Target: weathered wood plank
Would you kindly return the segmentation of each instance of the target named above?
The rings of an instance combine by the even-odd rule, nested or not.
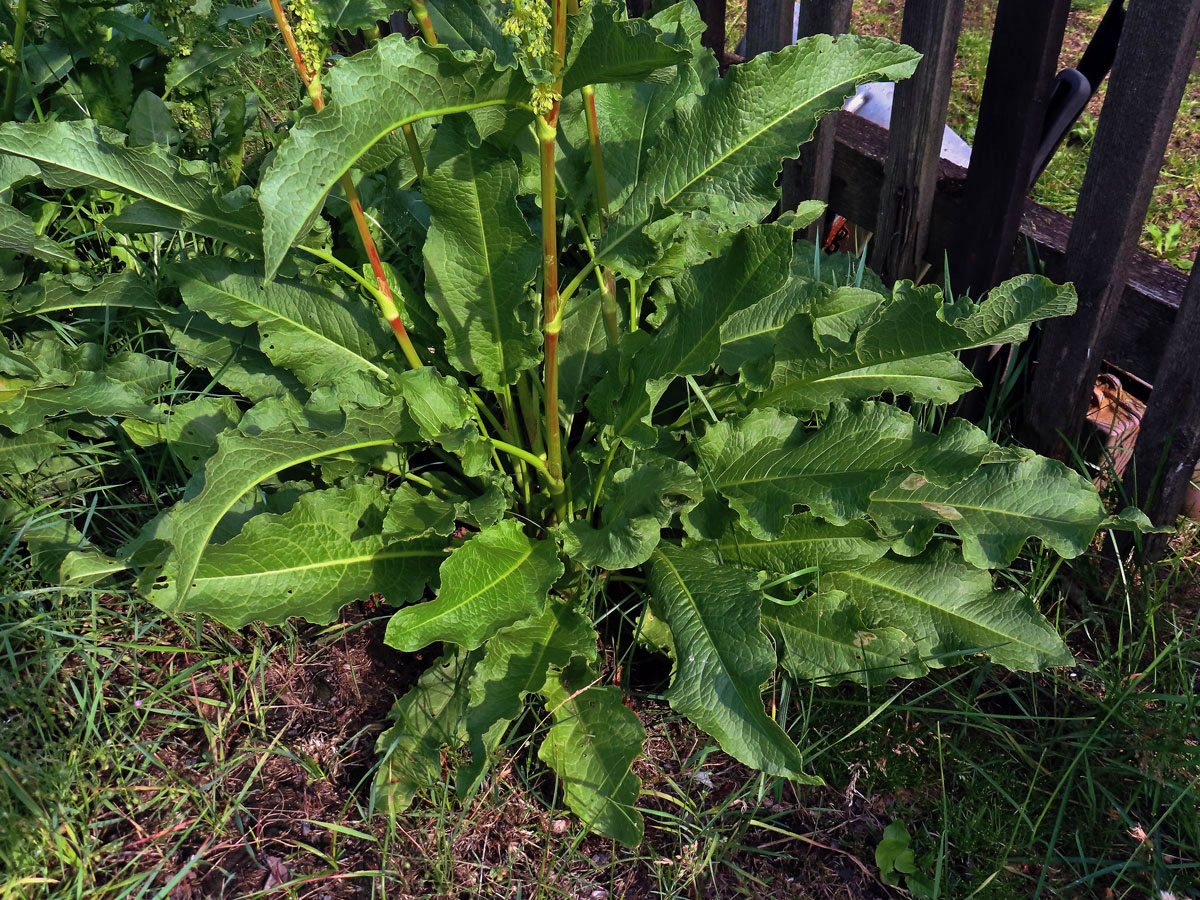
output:
[[[761,53],[776,51],[790,44],[792,39],[795,0],[748,0],[746,10],[747,17],[745,59],[750,59]]]
[[[1050,322],[1045,329],[1026,422],[1033,444],[1041,451],[1065,458],[1084,421],[1088,399],[1103,357],[1141,229],[1171,131],[1200,42],[1200,5],[1191,0],[1131,0],[1107,95],[1074,220],[1064,270],[1053,274],[1075,283],[1080,297],[1079,312],[1069,319]]]
[[[1120,310],[1120,327],[1111,336],[1105,358],[1111,364],[1147,383],[1152,382],[1162,353],[1163,337],[1172,327],[1188,276],[1138,249],[1131,260]],[[876,221],[888,136],[887,130],[845,111],[826,121],[837,126],[829,199],[831,210],[859,224]],[[998,280],[1028,271],[1027,240],[1034,255],[1051,272],[1061,267],[1071,229],[1071,218],[1026,199],[1019,238],[1009,244]],[[966,170],[941,159],[926,260],[939,268],[946,252],[951,252],[965,205]]]
[[[812,140],[802,147],[798,161],[785,163],[782,181],[782,208],[793,209],[802,201],[808,199],[827,200],[829,195],[831,170],[836,132],[835,117],[831,116],[819,124]],[[800,4],[797,37],[802,38],[818,34],[842,34],[849,31],[853,0],[805,0]],[[819,231],[825,227],[820,219],[808,229],[808,239],[815,240]]]
[[[913,78],[896,84],[883,189],[871,255],[871,266],[889,283],[902,278],[914,279],[926,249],[955,55],[963,13],[963,0],[906,0],[900,41],[924,54]]]
[[[723,59],[725,54],[726,32],[725,20],[726,8],[726,0],[696,0],[701,16],[706,25],[702,40],[703,45],[713,51],[719,60]]]
[[[1153,383],[1154,387],[1141,423],[1132,466],[1126,476],[1126,484],[1133,480],[1131,493],[1156,525],[1173,525],[1185,499],[1192,474],[1200,455],[1200,368],[1195,359],[1200,346],[1200,266],[1195,264]],[[1152,559],[1160,556],[1166,545],[1165,536],[1148,536],[1143,549]]]
[[[956,290],[976,295],[1001,281],[1009,269],[1009,250],[1017,236],[1034,157],[1039,142],[1071,0],[999,0],[967,185],[966,213],[959,225],[959,235],[950,254],[952,283]]]

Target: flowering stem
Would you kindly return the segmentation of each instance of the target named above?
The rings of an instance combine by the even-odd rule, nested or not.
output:
[[[432,46],[438,44],[431,20],[424,0],[410,0],[410,4],[415,17],[422,34],[427,43]]]
[[[412,368],[421,368],[423,364],[415,350],[401,318],[373,238],[368,227],[361,203],[351,177],[347,172],[340,181],[374,274],[377,287],[376,297],[382,313],[389,323],[406,358]],[[314,109],[319,112],[324,108],[323,93],[319,76],[309,71],[284,12],[280,0],[270,0],[276,22],[295,65],[313,103]]]

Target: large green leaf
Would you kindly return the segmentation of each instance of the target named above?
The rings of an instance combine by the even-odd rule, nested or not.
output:
[[[34,222],[29,216],[6,203],[0,202],[0,250],[13,252],[24,255],[31,255],[47,261],[76,260],[74,253],[37,232]]]
[[[409,808],[417,792],[431,785],[441,773],[441,750],[461,744],[463,716],[468,702],[468,683],[479,654],[459,650],[446,653],[424,672],[416,685],[396,701],[388,716],[396,723],[380,736],[376,743],[376,752],[382,754],[372,790],[373,804],[390,814],[397,814]]]
[[[911,415],[885,403],[834,405],[822,427],[808,430],[798,419],[769,409],[757,410],[741,420],[726,419],[709,427],[697,445],[698,467],[708,488],[726,498],[746,529],[764,540],[780,536],[787,516],[798,504],[837,525],[866,514],[872,491],[882,487],[894,471],[921,473],[923,479],[951,485],[970,475],[993,450],[993,445],[975,428],[959,419],[940,437],[920,431]]]
[[[558,560],[554,541],[530,539],[522,531],[521,523],[510,519],[475,534],[443,563],[440,574],[441,586],[435,599],[397,612],[388,623],[385,639],[389,645],[408,652],[416,651],[436,641],[450,641],[468,649],[479,647],[498,630],[543,609],[549,588],[563,571],[562,563]]]
[[[763,624],[781,643],[781,664],[792,676],[799,679],[814,680],[829,686],[848,680],[863,684],[879,684],[895,677],[916,678],[928,671],[921,661],[919,648],[904,632],[892,627],[866,627],[858,610],[848,603],[844,593],[827,590],[789,606],[767,603],[763,611]]]
[[[704,489],[697,474],[685,464],[652,454],[639,455],[636,466],[613,473],[602,489],[600,497],[600,521],[597,528],[582,520],[571,521],[563,531],[564,549],[571,558],[585,565],[613,569],[631,568],[645,562],[659,542],[661,531],[677,513],[684,512],[700,501]]]
[[[542,690],[551,666],[564,669],[575,654],[589,658],[596,656],[596,633],[590,622],[574,609],[561,602],[550,602],[544,611],[500,630],[488,641],[484,657],[476,668],[471,684],[471,702],[466,714],[466,726],[471,754],[470,762],[460,767],[457,776],[457,792],[464,798],[474,789],[485,770],[488,760],[488,736],[505,727],[520,713],[525,695]]]
[[[180,227],[240,246],[246,245],[245,235],[260,227],[253,206],[234,209],[217,198],[213,186],[206,178],[182,173],[178,158],[170,156],[163,145],[130,148],[109,139],[124,137],[87,120],[69,122],[59,121],[33,124],[9,123],[0,126],[0,150],[30,159],[39,165],[45,185],[51,188],[103,187],[144,198],[173,212]]]
[[[427,0],[426,5],[438,41],[456,50],[468,50],[478,52],[488,49],[495,53],[495,64],[497,68],[515,68],[517,64],[513,50],[513,44],[500,30],[509,9],[505,0]]]
[[[540,359],[541,334],[537,326],[539,311],[533,295],[525,290],[537,276],[541,261],[541,247],[517,206],[518,171],[509,155],[486,142],[473,147],[460,120],[450,120],[439,128],[427,161],[427,171],[422,183],[424,199],[431,211],[431,222],[424,248],[427,299],[437,312],[439,324],[446,337],[446,354],[458,368],[481,376],[482,385],[493,390],[515,383],[521,373]]]
[[[962,537],[963,557],[981,569],[1008,565],[1020,551],[1027,538],[1037,537],[1062,556],[1072,558],[1084,552],[1107,513],[1092,483],[1056,460],[1035,457],[1020,461],[985,464],[963,482],[947,487],[894,477],[871,495],[869,513],[883,534],[891,538],[893,549],[910,557],[924,550],[938,526],[949,526]]]
[[[843,591],[866,625],[896,627],[914,639],[929,666],[948,665],[948,657],[967,652],[984,652],[998,663],[1014,670],[1035,671],[1050,665],[1070,665],[1074,659],[1058,635],[1025,594],[1012,590],[994,591],[990,574],[964,562],[954,545],[940,541],[923,556],[913,559],[885,558],[862,570],[833,573],[822,579],[822,590]]]
[[[162,311],[162,306],[157,300],[153,283],[147,279],[139,278],[132,270],[105,276],[93,284],[87,279],[44,275],[35,282],[0,297],[0,323],[26,316],[41,315],[68,310],[99,309],[131,309],[147,311]]]
[[[52,431],[42,428],[32,428],[21,434],[9,436],[0,433],[0,475],[24,475],[36,470],[61,451],[62,447],[67,443],[66,439]]]
[[[672,79],[676,73],[669,70],[656,79],[651,77],[661,70],[675,66],[691,55],[687,50],[658,41],[662,33],[645,19],[626,18],[625,5],[607,0],[590,0],[583,14],[571,17],[569,21],[567,54],[564,66],[562,93],[569,94],[584,86],[611,82]]]
[[[215,452],[217,436],[236,426],[241,416],[241,411],[233,398],[207,396],[169,407],[169,415],[165,423],[149,422],[135,419],[123,421],[122,426],[133,442],[141,446],[150,446],[164,442],[184,469],[190,473],[201,467],[206,459]]]
[[[891,301],[882,302],[866,324],[858,322],[853,346],[834,353],[820,342],[822,323],[801,315],[780,332],[770,389],[754,402],[758,406],[771,406],[792,411],[823,409],[836,400],[866,399],[886,392],[938,403],[950,403],[978,383],[952,354],[957,350],[1026,338],[1031,323],[1048,317],[1068,314],[1075,309],[1076,298],[1072,286],[1056,286],[1040,276],[1027,275],[1016,278],[994,289],[980,304],[945,304],[940,290],[934,284],[915,289],[908,281],[896,284]]]
[[[327,457],[371,448],[384,447],[416,438],[415,429],[401,401],[396,401],[387,407],[368,410],[353,409],[346,413],[340,427],[323,431],[316,422],[305,422],[302,428],[282,415],[269,427],[261,428],[250,413],[241,421],[242,430],[227,432],[219,437],[217,451],[189,484],[184,499],[169,511],[168,528],[174,549],[158,573],[148,573],[147,581],[153,584],[170,584],[173,591],[153,590],[155,603],[170,612],[187,609],[186,602],[202,558],[218,524],[242,496],[259,484],[290,467]],[[268,421],[268,416],[260,416],[258,421]]]
[[[563,783],[567,804],[586,827],[630,847],[642,842],[644,823],[635,805],[640,792],[640,779],[631,772],[631,764],[641,753],[646,732],[635,714],[625,706],[619,688],[597,686],[598,678],[584,659],[577,659],[561,672],[552,673],[542,688],[542,694],[553,723],[539,749],[539,757],[555,771]]]
[[[462,461],[465,474],[475,477],[491,469],[492,445],[480,432],[473,415],[472,403],[466,391],[451,376],[441,376],[431,367],[425,366],[419,369],[406,371],[396,378],[396,384],[424,438],[459,456]]]
[[[264,280],[258,266],[214,257],[199,257],[171,267],[171,276],[179,285],[184,303],[192,310],[203,313],[220,322],[237,326],[257,326],[260,349],[273,363],[295,373],[306,386],[337,385],[342,395],[352,395],[352,383],[361,386],[354,392],[365,397],[379,394],[378,383],[392,377],[392,372],[378,362],[391,347],[377,317],[355,296],[311,278]]]
[[[602,262],[637,271],[638,264],[622,258],[623,246],[652,219],[659,204],[675,212],[710,208],[733,224],[744,225],[762,220],[779,198],[775,181],[784,159],[795,157],[799,145],[810,139],[820,116],[839,108],[859,83],[874,80],[895,80],[912,74],[919,56],[913,49],[881,39],[843,35],[837,38],[822,35],[805,39],[777,53],[764,54],[733,68],[694,105],[680,108],[653,148],[639,183],[615,220],[600,251]]]
[[[304,388],[291,373],[274,366],[258,348],[260,336],[252,326],[243,328],[220,323],[203,314],[183,311],[164,323],[165,331],[182,358],[190,365],[207,369],[212,373],[214,382],[222,384],[253,402],[290,394],[303,396]]]
[[[671,706],[718,740],[724,751],[751,767],[804,783],[821,783],[818,779],[803,773],[804,758],[792,740],[765,711],[760,688],[775,668],[775,654],[759,620],[763,594],[756,578],[744,570],[719,564],[705,553],[661,544],[651,556],[648,582],[654,615],[668,624],[675,646],[676,674],[666,696]]]
[[[808,513],[788,516],[778,537],[764,540],[737,526],[730,529],[716,544],[722,561],[765,572],[776,577],[784,577],[814,566],[821,572],[860,568],[880,559],[888,551],[888,543],[880,539],[873,527],[863,519],[853,520],[843,525],[835,525]],[[820,578],[818,574],[807,577],[809,582]]]
[[[665,386],[677,376],[705,374],[721,351],[721,325],[729,316],[778,291],[786,281],[792,253],[792,232],[782,226],[764,225],[740,230],[722,252],[698,267],[684,271],[672,283],[674,299],[661,326],[651,339],[642,331],[623,338],[621,365],[611,370],[589,398],[589,407],[601,420],[613,424],[615,434],[633,444],[648,445],[657,437],[648,420]]]
[[[307,493],[285,515],[259,515],[250,519],[237,536],[225,543],[208,547],[195,570],[187,597],[187,611],[205,613],[234,628],[256,620],[277,625],[293,615],[321,625],[332,621],[344,605],[378,592],[396,606],[418,600],[445,557],[445,539],[385,541],[378,530],[387,502],[376,482]],[[170,598],[179,591],[169,578],[155,582],[149,596]],[[375,527],[363,527],[363,521],[374,521]]]
[[[492,106],[517,105],[528,101],[526,84],[513,70],[496,71],[492,52],[456,55],[449,47],[428,47],[421,40],[392,35],[381,40],[373,49],[337,63],[326,78],[333,99],[322,112],[306,118],[294,128],[260,185],[259,199],[264,215],[264,238],[267,276],[273,276],[289,248],[321,207],[327,192],[373,145],[401,126],[423,119]]]

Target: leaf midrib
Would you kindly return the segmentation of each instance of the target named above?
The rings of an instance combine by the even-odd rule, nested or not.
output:
[[[195,584],[228,581],[245,578],[271,577],[338,566],[350,566],[371,561],[419,557],[442,558],[446,552],[441,550],[435,551],[426,549],[398,552],[392,552],[385,550],[348,557],[343,557],[278,569],[209,576],[195,575],[192,580]]]

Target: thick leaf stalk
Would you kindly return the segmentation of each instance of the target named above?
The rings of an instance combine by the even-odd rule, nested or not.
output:
[[[368,226],[362,206],[352,179],[348,173],[341,177],[340,181],[378,286],[379,293],[375,295],[381,312],[391,327],[406,359],[413,369],[421,368],[423,364],[408,335],[397,307],[375,243]],[[319,75],[309,71],[279,0],[270,0],[275,19],[298,73],[307,89],[316,111],[320,112],[325,106]]]
[[[26,27],[28,10],[27,0],[19,0],[13,14],[15,20],[12,45],[14,52],[14,59],[7,75],[3,107],[0,111],[0,121],[10,121],[14,118],[15,102],[21,69],[21,58]]]
[[[424,38],[431,46],[438,43],[432,23],[424,0],[410,0],[410,5],[419,27]]]
[[[603,154],[595,104],[594,86],[586,85],[580,90],[583,96],[596,200],[603,229],[607,224],[610,214]],[[611,269],[600,266],[598,273],[603,313],[606,331],[610,344],[618,340],[618,312],[615,279]]]

